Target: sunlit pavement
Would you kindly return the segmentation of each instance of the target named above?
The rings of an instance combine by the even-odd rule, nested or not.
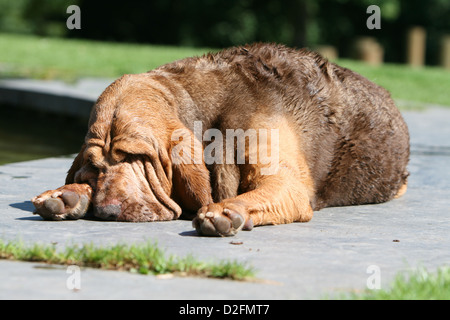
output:
[[[258,227],[249,232],[242,232],[231,238],[207,238],[197,237],[190,221],[177,221],[154,223],[125,223],[90,221],[85,220],[58,222],[43,221],[39,216],[32,215],[31,197],[43,191],[61,186],[73,158],[52,158],[0,166],[0,237],[5,240],[22,240],[27,243],[40,242],[62,247],[66,244],[87,242],[110,244],[120,241],[129,243],[153,240],[169,254],[184,256],[190,253],[198,259],[210,261],[225,259],[246,262],[255,268],[258,281],[248,282],[182,277],[163,278],[122,272],[80,269],[80,290],[71,290],[69,278],[74,275],[63,266],[49,267],[36,263],[0,261],[0,298],[5,299],[255,299],[311,299],[328,297],[353,290],[361,291],[367,288],[386,288],[397,272],[421,266],[432,270],[450,262],[450,120],[450,108],[429,108],[424,110],[403,112],[411,132],[411,160],[408,168],[411,174],[407,193],[401,198],[384,204],[324,209],[316,213],[311,222],[274,226]]]

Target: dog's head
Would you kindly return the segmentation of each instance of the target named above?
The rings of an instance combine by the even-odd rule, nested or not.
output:
[[[168,152],[167,137],[167,124],[171,120],[163,118],[167,115],[158,109],[164,102],[160,96],[140,82],[136,83],[129,79],[122,78],[105,90],[93,109],[84,145],[76,161],[80,162],[78,166],[74,165],[68,175],[67,180],[77,183],[88,183],[94,189],[94,195],[92,200],[94,213],[99,218],[110,220],[139,221],[171,220],[177,218],[181,213],[181,207],[171,199],[172,185],[172,167]]]

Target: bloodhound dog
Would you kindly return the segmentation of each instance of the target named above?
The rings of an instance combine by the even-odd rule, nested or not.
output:
[[[143,74],[124,75],[113,83],[101,94],[92,110],[85,140],[68,173],[65,185],[55,190],[49,190],[32,199],[37,214],[48,220],[77,219],[90,216],[98,219],[135,222],[170,220],[184,216],[193,218],[193,225],[201,236],[231,236],[242,230],[251,230],[253,226],[310,221],[314,211],[325,207],[380,203],[402,195],[406,190],[408,173],[406,168],[409,158],[409,135],[407,126],[387,91],[358,74],[328,61],[317,54],[304,49],[297,50],[274,44],[255,44],[232,48],[200,57],[188,58],[165,65]]]

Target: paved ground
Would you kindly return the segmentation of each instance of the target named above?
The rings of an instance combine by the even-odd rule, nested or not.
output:
[[[397,272],[422,265],[430,269],[450,263],[449,219],[450,205],[450,109],[429,108],[424,111],[404,112],[411,131],[412,154],[409,169],[411,173],[408,192],[404,197],[384,204],[352,207],[330,208],[317,212],[310,223],[259,227],[250,232],[242,232],[233,238],[197,238],[189,221],[179,221],[143,224],[85,221],[47,222],[32,214],[33,207],[29,199],[40,192],[60,186],[71,163],[72,158],[54,158],[0,166],[0,239],[21,239],[27,242],[57,242],[59,247],[67,243],[91,242],[105,244],[121,241],[132,242],[155,240],[170,254],[183,256],[190,253],[199,259],[209,260],[230,259],[247,262],[257,270],[257,277],[265,281],[255,283],[193,278],[160,279],[156,277],[119,272],[85,269],[81,270],[81,290],[74,292],[66,288],[66,282],[69,276],[65,267],[44,268],[42,264],[5,261],[0,261],[0,299],[235,299],[313,299],[348,291],[352,289],[363,290],[371,274],[366,271],[374,266],[380,271],[381,287],[386,287]],[[241,245],[230,244],[230,240],[241,241]]]

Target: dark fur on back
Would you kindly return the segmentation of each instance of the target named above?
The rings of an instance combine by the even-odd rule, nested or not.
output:
[[[216,53],[197,58],[189,58],[164,66],[159,69],[177,76],[187,78],[195,83],[197,75],[209,76],[211,88],[204,92],[190,92],[193,102],[192,108],[183,110],[185,124],[192,128],[192,121],[200,119],[207,123],[206,127],[231,128],[247,128],[246,120],[257,114],[264,114],[269,117],[282,114],[290,119],[298,133],[300,148],[306,156],[315,185],[316,197],[310,201],[314,210],[324,207],[383,202],[392,199],[406,182],[408,174],[406,168],[409,158],[409,136],[407,127],[388,92],[355,72],[329,62],[318,54],[305,49],[297,50],[274,44],[256,44],[232,48]],[[205,113],[203,108],[197,108],[207,91],[211,103],[211,95],[216,97],[208,107],[209,112]],[[229,89],[222,92],[221,87]]]
[[[304,49],[296,50],[273,44],[256,44],[232,48],[204,56],[184,59],[160,67],[147,73],[126,75],[117,80],[104,91],[93,108],[85,141],[67,176],[65,185],[55,190],[49,190],[32,199],[38,213],[46,219],[58,220],[82,218],[92,207],[94,216],[101,219],[136,222],[170,220],[180,217],[181,213],[194,213],[193,224],[199,234],[213,236],[231,236],[242,230],[252,230],[252,226],[310,221],[314,211],[325,207],[385,202],[404,193],[407,185],[409,150],[408,128],[388,92],[360,75],[327,61],[317,54]],[[214,127],[218,139],[225,137],[229,131],[240,132],[241,161],[236,161],[238,148],[235,135],[213,150],[229,162],[203,160],[212,142],[203,134]],[[275,136],[253,139],[246,132],[266,132],[270,130]],[[180,152],[187,158],[200,154],[199,161],[178,161]],[[262,160],[261,151],[271,155],[269,162]],[[254,154],[258,154],[258,161],[248,161]]]

